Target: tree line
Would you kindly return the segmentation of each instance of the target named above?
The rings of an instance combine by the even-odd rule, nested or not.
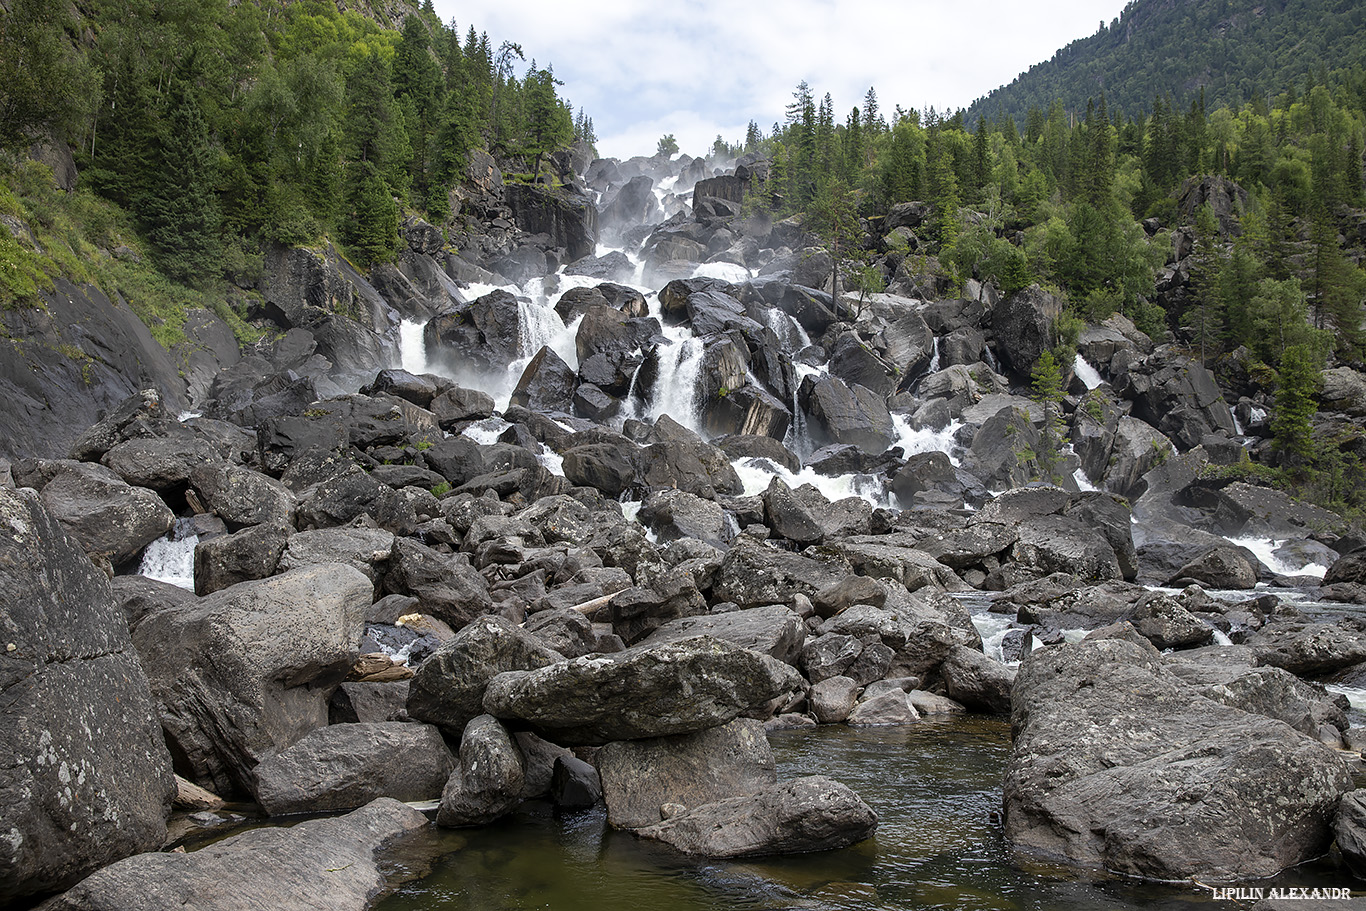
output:
[[[552,68],[526,62],[520,45],[440,21],[428,0],[396,28],[378,10],[371,18],[320,0],[87,0],[76,17],[64,0],[13,0],[0,18],[0,150],[13,154],[38,138],[53,137],[73,145],[84,184],[133,215],[166,275],[191,286],[207,287],[237,269],[249,269],[270,244],[309,244],[331,236],[362,266],[393,257],[400,207],[439,222],[449,214],[449,190],[459,180],[469,149],[486,147],[499,156],[522,159],[534,178],[548,152],[578,138],[592,140],[592,121],[562,98]]]

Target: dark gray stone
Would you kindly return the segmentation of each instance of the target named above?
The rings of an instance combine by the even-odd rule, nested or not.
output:
[[[431,725],[385,722],[332,725],[313,731],[283,751],[264,759],[255,767],[257,800],[269,815],[355,809],[383,796],[402,801],[423,801],[437,799],[456,765],[437,728]]]

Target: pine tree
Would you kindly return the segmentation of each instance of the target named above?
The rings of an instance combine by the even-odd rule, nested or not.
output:
[[[149,238],[158,250],[158,259],[165,271],[175,279],[196,287],[206,287],[219,278],[221,245],[218,234],[220,214],[214,188],[213,151],[204,119],[193,95],[179,82],[173,93],[172,107],[166,129],[160,138],[154,158],[159,179],[151,180],[137,202],[136,209],[146,225]]]
[[[1306,345],[1292,345],[1286,349],[1281,362],[1271,424],[1274,446],[1289,465],[1303,466],[1308,463],[1314,452],[1311,418],[1317,410],[1317,394],[1322,381],[1319,366],[1313,353]]]
[[[1043,424],[1040,435],[1039,451],[1034,454],[1043,480],[1061,484],[1060,467],[1063,462],[1063,450],[1067,443],[1061,407],[1064,392],[1061,381],[1061,370],[1053,350],[1045,350],[1037,360],[1031,372],[1033,398],[1043,409]]]
[[[396,252],[398,243],[398,211],[387,184],[371,162],[352,162],[348,169],[348,184],[345,194],[345,216],[342,221],[341,241],[357,265],[364,267],[391,260]]]
[[[1207,203],[1198,210],[1191,270],[1192,301],[1185,314],[1193,327],[1202,365],[1208,363],[1208,358],[1219,353],[1223,327],[1221,304],[1217,283],[1222,264],[1218,248],[1218,226],[1211,207]]]

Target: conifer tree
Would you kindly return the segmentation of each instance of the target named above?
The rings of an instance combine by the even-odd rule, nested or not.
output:
[[[1287,463],[1293,466],[1306,466],[1314,452],[1311,419],[1317,408],[1317,396],[1321,381],[1320,369],[1314,354],[1307,345],[1292,345],[1286,349],[1281,361],[1271,424],[1274,445]]]
[[[371,162],[359,161],[348,166],[348,183],[345,194],[345,212],[341,227],[341,239],[348,252],[357,265],[364,267],[391,260],[396,252],[398,243],[398,211],[386,182]]]
[[[157,146],[154,162],[159,177],[148,181],[145,191],[137,201],[136,209],[146,224],[149,238],[158,250],[158,258],[164,268],[173,278],[196,287],[205,287],[219,278],[221,245],[218,233],[220,214],[214,188],[213,151],[203,117],[193,95],[182,82],[174,90],[169,120]]]
[[[1206,365],[1210,356],[1218,355],[1223,329],[1221,302],[1217,283],[1222,264],[1218,249],[1218,226],[1211,207],[1207,203],[1200,208],[1197,214],[1191,272],[1192,300],[1186,315],[1194,332],[1201,363]]]
[[[1063,448],[1067,445],[1061,407],[1064,392],[1061,383],[1061,369],[1053,350],[1044,350],[1031,371],[1033,397],[1043,410],[1043,424],[1040,435],[1039,451],[1035,453],[1035,459],[1044,480],[1054,483],[1062,482],[1059,470],[1063,460]]]

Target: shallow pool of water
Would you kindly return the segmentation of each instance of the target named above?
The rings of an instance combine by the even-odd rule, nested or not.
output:
[[[608,828],[603,810],[559,815],[542,802],[528,804],[512,817],[486,828],[440,833],[433,848],[441,856],[426,877],[409,883],[377,906],[384,911],[440,909],[592,911],[686,911],[721,908],[835,911],[877,909],[1077,909],[1208,909],[1235,906],[1211,900],[1209,891],[1194,885],[1167,886],[1102,877],[1084,878],[1064,870],[1015,862],[1003,840],[999,821],[1000,785],[1009,745],[1008,724],[1004,720],[974,717],[927,720],[903,727],[851,728],[841,725],[772,734],[780,778],[819,772],[846,782],[876,810],[881,821],[875,838],[844,851],[742,862],[696,861]],[[1328,861],[1294,870],[1260,886],[1350,886],[1354,883]]]

